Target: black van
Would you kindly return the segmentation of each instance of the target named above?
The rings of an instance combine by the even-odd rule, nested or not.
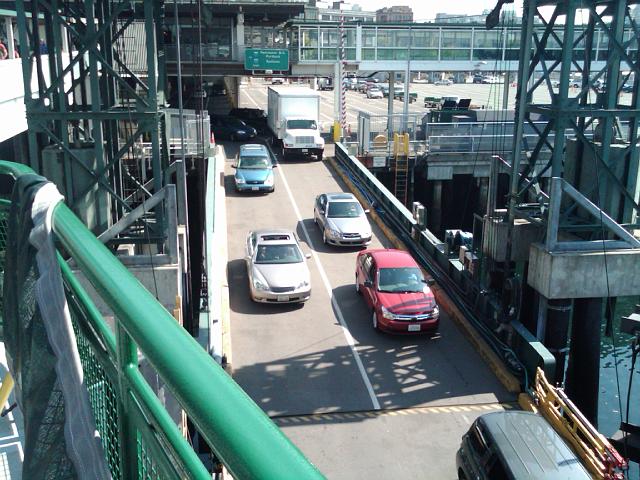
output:
[[[456,455],[456,462],[459,479],[476,480],[527,480],[555,480],[592,479],[579,459],[542,416],[533,413],[521,411],[503,411],[482,415],[474,422],[467,433],[463,436],[461,446]]]

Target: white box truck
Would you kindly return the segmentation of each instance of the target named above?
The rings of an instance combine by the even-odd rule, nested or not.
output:
[[[268,102],[267,123],[274,136],[274,144],[282,147],[283,160],[297,155],[308,157],[315,156],[318,160],[322,160],[324,148],[324,140],[320,134],[319,122],[320,106],[320,94],[308,88],[280,86],[280,87],[268,87]]]

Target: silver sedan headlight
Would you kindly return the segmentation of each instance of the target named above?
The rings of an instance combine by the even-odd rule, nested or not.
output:
[[[269,286],[262,276],[256,271],[254,269],[253,279],[252,284],[253,282],[253,287],[257,290],[263,291],[267,291],[269,290]]]

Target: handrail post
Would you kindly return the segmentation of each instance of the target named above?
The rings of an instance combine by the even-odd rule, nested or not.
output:
[[[119,389],[121,394],[117,397],[118,407],[118,432],[121,452],[119,456],[121,476],[123,480],[137,480],[138,474],[137,436],[136,429],[131,416],[131,396],[129,392],[128,383],[124,372],[133,365],[137,369],[137,348],[129,335],[120,323],[117,317],[115,317],[115,324],[117,347],[117,368]]]

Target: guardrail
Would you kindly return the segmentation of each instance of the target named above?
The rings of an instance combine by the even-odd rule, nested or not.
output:
[[[417,260],[434,278],[480,335],[514,375],[518,377],[525,388],[529,387],[538,365],[546,371],[553,371],[555,359],[544,346],[531,337],[523,337],[522,333],[524,329],[514,329],[514,340],[509,346],[496,335],[492,323],[501,316],[498,303],[479,288],[467,272],[461,270],[451,261],[446,252],[446,245],[428,230],[419,227],[411,212],[357,159],[349,154],[348,150],[340,143],[335,144],[335,156],[337,164],[347,173],[354,183],[371,202],[385,222],[408,248]],[[484,310],[481,316],[475,312],[479,305]]]
[[[110,327],[63,258],[59,256],[70,312],[76,327],[77,342],[91,403],[113,478],[183,478],[208,480],[212,477],[145,379],[139,367],[138,351],[144,356],[159,378],[168,388],[200,434],[235,479],[323,478],[319,472],[283,434],[265,414],[138,281],[80,221],[65,204],[59,203],[53,213],[53,230],[56,238],[113,313],[115,326]],[[0,273],[4,266],[7,215],[9,203],[5,199],[0,205]],[[23,165],[0,161],[0,176],[15,178],[33,172]]]

